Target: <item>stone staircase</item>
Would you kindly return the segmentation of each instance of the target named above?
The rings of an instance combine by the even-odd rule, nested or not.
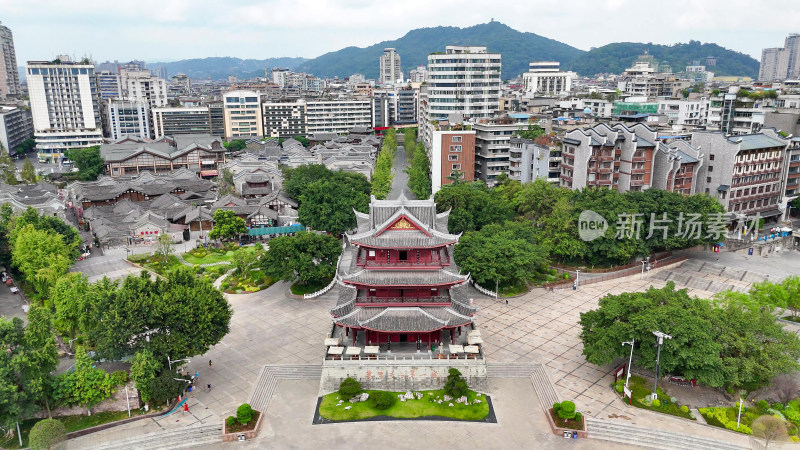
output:
[[[712,450],[743,450],[751,447],[716,439],[656,429],[586,417],[587,429],[590,438],[661,450],[707,449]]]
[[[533,374],[537,364],[533,363],[487,363],[487,376],[491,378],[525,378],[529,377]]]
[[[322,372],[322,365],[266,365],[262,369],[250,397],[250,405],[255,409],[265,412],[268,407],[276,386],[279,380],[319,380]]]
[[[487,366],[487,377],[492,378],[529,378],[544,410],[549,409],[555,403],[560,401],[558,393],[555,388],[554,384],[550,378],[544,365],[540,363],[489,363]]]
[[[167,430],[159,432],[146,434],[123,440],[116,441],[95,447],[93,448],[102,450],[123,449],[173,449],[188,448],[202,445],[217,444],[221,443],[222,423],[194,426]]]

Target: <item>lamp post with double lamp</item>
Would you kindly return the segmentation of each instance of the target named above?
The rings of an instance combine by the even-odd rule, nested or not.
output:
[[[657,387],[658,379],[660,375],[660,352],[664,339],[672,339],[672,336],[659,331],[654,331],[652,332],[657,338],[658,345],[657,350],[656,372],[655,376],[654,389],[651,398],[653,399],[657,399]]]
[[[172,360],[167,355],[168,361],[168,363],[170,371],[172,370],[171,368],[171,364],[174,363],[182,361],[184,361],[188,364],[190,361],[190,359],[188,358]]]
[[[642,264],[641,279],[644,279],[644,276],[645,266],[648,265],[649,261],[649,255],[647,258],[640,261]],[[649,268],[648,269],[649,271]]]
[[[632,341],[624,341],[621,346],[630,345],[631,349],[630,351],[629,362],[627,369],[625,387],[628,388],[629,386],[629,381],[631,373],[632,361],[632,356],[634,348],[635,340],[635,339],[630,340]]]

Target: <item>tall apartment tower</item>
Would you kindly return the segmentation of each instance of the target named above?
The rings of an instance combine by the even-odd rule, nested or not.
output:
[[[10,29],[4,26],[0,23],[0,98],[20,96],[20,85],[12,33]]]
[[[784,47],[780,48],[767,48],[762,50],[761,64],[759,70],[759,80],[764,81],[770,81],[800,78],[800,34],[793,33],[788,36],[785,41]]]
[[[398,82],[399,80],[403,80],[403,75],[401,67],[401,59],[395,48],[385,48],[384,51],[379,60],[380,64],[380,71],[379,82],[383,84],[389,84]]]
[[[431,120],[445,120],[449,114],[461,114],[469,118],[491,118],[499,107],[501,76],[501,54],[488,52],[486,47],[464,46],[447,46],[445,53],[433,53],[428,56],[428,89],[427,110]]]
[[[260,96],[257,92],[240,90],[228,92],[224,96],[224,111],[225,137],[228,139],[241,139],[260,138],[264,136],[264,130],[261,105]]]
[[[27,66],[27,79],[36,145],[40,160],[50,162],[60,162],[67,149],[84,148],[102,144],[103,135],[98,103],[98,94],[93,64],[87,60],[76,62],[71,61],[68,56],[62,55],[53,61],[28,61]]]

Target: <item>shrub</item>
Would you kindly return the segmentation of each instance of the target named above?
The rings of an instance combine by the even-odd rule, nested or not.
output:
[[[564,280],[565,278],[565,280],[570,278],[570,277],[569,273],[564,273],[562,277]]]
[[[66,439],[66,428],[59,420],[53,419],[44,419],[35,424],[30,431],[29,436],[29,444],[31,449],[50,449]]]
[[[236,415],[236,419],[240,424],[245,425],[252,420],[253,412],[252,408],[249,404],[245,403],[238,407]]]
[[[780,403],[773,403],[772,406],[772,408],[779,411],[784,409],[784,405]]]
[[[373,400],[374,398],[375,408],[381,410],[385,410],[391,407],[397,400],[393,393],[385,391],[379,391],[372,394]]]
[[[619,393],[623,393],[624,391],[624,385],[621,383],[617,383],[615,386],[615,390]]]
[[[689,411],[689,409],[687,405],[683,405],[680,407],[680,411],[683,413],[688,413]]]
[[[356,395],[361,392],[361,387],[360,383],[356,380],[350,377],[348,377],[340,383],[339,393],[343,398],[348,399]]]
[[[237,423],[237,418],[234,416],[228,416],[226,420],[226,424],[229,428]]]
[[[800,412],[794,410],[790,410],[788,409],[783,412],[786,419],[795,424],[796,424],[800,423]]]
[[[562,401],[557,412],[559,417],[566,420],[569,419],[574,419],[576,415],[575,406],[574,402],[570,401]]]
[[[467,382],[462,379],[460,371],[454,368],[450,368],[448,377],[444,387],[445,392],[449,395],[455,398],[461,397],[467,394],[468,390]]]
[[[576,412],[575,415],[574,420],[578,422],[580,422],[582,418],[582,414],[580,412]]]
[[[769,403],[765,400],[761,399],[763,400],[759,400],[756,404],[759,409],[763,412],[769,409]]]
[[[658,399],[653,399],[652,402],[652,406],[657,408],[661,406],[661,401]]]
[[[114,386],[119,386],[123,385],[129,381],[129,375],[126,371],[120,370],[114,372],[110,375],[110,379]]]

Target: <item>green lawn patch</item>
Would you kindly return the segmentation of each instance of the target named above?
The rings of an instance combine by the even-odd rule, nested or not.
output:
[[[376,390],[366,390],[370,397],[366,402],[350,403],[347,398],[337,406],[341,398],[340,394],[336,392],[323,396],[319,408],[319,413],[323,418],[334,421],[357,420],[380,416],[384,416],[396,418],[420,418],[430,416],[436,416],[468,421],[477,421],[486,418],[489,413],[489,405],[484,395],[478,397],[476,392],[470,390],[467,395],[469,406],[452,401],[437,403],[436,399],[442,399],[445,394],[444,390],[432,390],[418,391],[424,395],[422,399],[407,400],[403,403],[398,399],[392,406],[384,410],[376,409],[373,397]],[[390,392],[396,397],[405,392]],[[481,403],[472,404],[477,398]],[[450,407],[449,402],[455,406]],[[350,410],[344,409],[349,406]]]
[[[318,291],[326,287],[330,283],[332,279],[328,279],[320,283],[316,283],[302,284],[298,281],[291,285],[290,289],[293,295],[303,295],[313,293]]]
[[[236,252],[246,252],[251,253],[257,251],[257,246],[248,246],[236,248],[229,245],[224,248],[207,248],[199,247],[183,254],[184,260],[191,264],[198,264],[196,265],[209,264],[223,262],[232,262]]]
[[[237,294],[255,292],[265,289],[274,284],[275,280],[267,276],[260,270],[251,270],[248,275],[243,277],[241,273],[233,273],[223,280],[220,287],[223,292],[231,294]]]
[[[683,407],[675,402],[672,401],[670,397],[659,388],[658,391],[658,406],[646,399],[652,392],[651,388],[646,380],[639,376],[631,375],[629,387],[632,392],[632,405],[636,407],[693,420],[696,420],[687,407]],[[628,398],[624,397],[622,386],[624,385],[625,379],[617,381],[616,385],[611,385],[625,402],[631,402]]]
[[[54,417],[63,423],[68,433],[81,430],[108,423],[114,422],[128,418],[128,411],[115,411],[111,412],[105,412],[93,413],[90,417],[84,414],[68,416]],[[28,436],[31,429],[38,421],[43,419],[27,419],[20,422],[20,428],[23,440],[23,447],[19,447],[19,440],[15,433],[13,437],[7,438],[3,435],[0,435],[0,448],[7,449],[16,449],[28,447]],[[143,410],[131,410],[132,417],[144,414]]]

